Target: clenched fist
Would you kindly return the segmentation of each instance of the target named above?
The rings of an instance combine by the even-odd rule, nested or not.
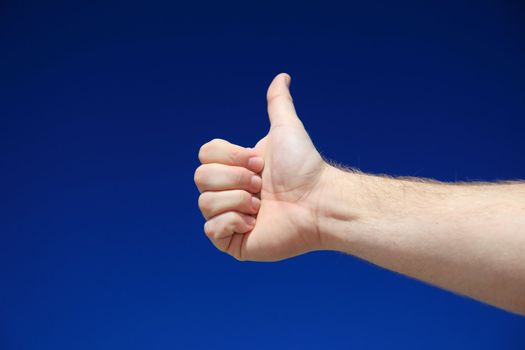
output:
[[[268,110],[271,126],[267,135],[257,142],[254,148],[245,148],[220,139],[215,139],[203,145],[199,152],[199,158],[202,164],[195,172],[195,182],[201,194],[199,198],[199,206],[206,220],[204,231],[216,247],[240,260],[272,261],[323,248],[317,220],[318,204],[323,185],[321,180],[328,166],[315,148],[296,113],[289,90],[290,77],[283,73],[275,77],[267,92]]]

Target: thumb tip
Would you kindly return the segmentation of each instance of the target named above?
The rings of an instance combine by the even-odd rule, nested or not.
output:
[[[273,81],[282,81],[287,88],[289,88],[291,83],[291,77],[288,73],[282,72],[278,74],[277,74]]]
[[[287,88],[289,88],[291,83],[291,76],[287,73],[280,73],[280,74],[284,80],[285,86],[286,84]]]
[[[267,92],[268,108],[269,117],[272,125],[277,122],[282,124],[285,123],[291,125],[301,125],[296,113],[292,97],[289,90],[291,79],[290,75],[286,73],[278,73],[273,80],[269,87]]]
[[[267,92],[267,100],[271,100],[277,96],[284,94],[290,95],[290,88],[291,78],[289,74],[283,72],[276,75],[269,86]]]

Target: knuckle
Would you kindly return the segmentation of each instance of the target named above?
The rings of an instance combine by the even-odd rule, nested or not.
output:
[[[203,213],[208,213],[211,211],[212,207],[212,202],[209,194],[205,192],[206,193],[202,193],[199,197],[198,202],[199,207]]]
[[[215,148],[219,148],[223,146],[229,142],[219,138],[215,138],[211,140],[204,145],[205,146],[205,151],[209,152],[209,151],[214,149]]]
[[[227,141],[223,139],[217,138],[215,138],[211,140],[207,143],[211,146],[216,146],[221,145],[227,143]]]
[[[215,235],[215,230],[213,226],[214,226],[212,222],[208,221],[207,221],[204,226],[204,231],[206,235],[209,239],[213,239]]]
[[[206,179],[206,168],[204,165],[200,165],[196,170],[194,174],[194,181],[197,185],[201,185],[205,183]]]
[[[207,153],[209,147],[208,143],[206,143],[201,146],[199,150],[198,155],[199,160],[201,163],[205,161],[206,157],[206,153]]]
[[[201,146],[199,150],[198,157],[201,162],[205,162],[206,161],[211,150],[223,144],[228,141],[226,141],[218,138],[214,138]]]

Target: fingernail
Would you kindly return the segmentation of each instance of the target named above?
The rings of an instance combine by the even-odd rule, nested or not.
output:
[[[255,188],[259,189],[261,187],[262,183],[262,178],[261,180],[260,176],[254,175],[251,180],[251,184],[253,188]]]
[[[252,197],[251,202],[252,208],[256,211],[258,211],[260,207],[261,202],[259,198],[255,197]]]
[[[284,78],[285,84],[288,86],[286,87],[290,87],[291,79],[291,77],[287,74],[285,74]]]
[[[248,161],[248,167],[251,169],[258,171],[262,168],[263,164],[263,159],[260,157],[250,157]]]

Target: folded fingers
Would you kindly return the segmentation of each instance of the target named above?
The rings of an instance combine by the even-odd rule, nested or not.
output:
[[[253,149],[247,148],[232,144],[226,140],[218,139],[214,139],[202,146],[199,151],[199,159],[202,164],[218,163],[226,165],[244,167],[257,173],[263,170],[264,163],[263,158],[256,154]]]
[[[230,211],[216,216],[206,222],[204,226],[204,230],[207,236],[218,249],[225,252],[227,250],[232,239],[235,234],[242,234],[251,231],[255,225],[255,217],[232,211]]]
[[[201,194],[198,201],[200,210],[205,218],[209,219],[219,214],[229,211],[235,211],[252,215],[257,213],[260,207],[260,199],[248,192],[243,190],[231,190],[225,191],[214,192],[208,191]]]
[[[211,191],[219,191],[241,189],[252,193],[256,193],[260,192],[262,185],[262,181],[261,177],[252,171],[242,167],[234,166],[230,166],[222,164],[213,163],[211,164],[203,164],[196,169],[194,177],[195,182],[200,192]]]

